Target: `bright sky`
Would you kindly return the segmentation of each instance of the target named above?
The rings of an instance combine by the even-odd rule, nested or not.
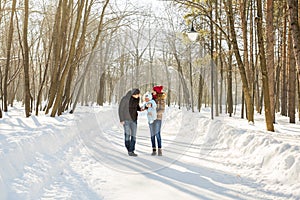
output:
[[[164,10],[164,4],[166,4],[166,1],[160,0],[128,0],[128,1],[133,3],[135,5],[146,6],[144,7],[149,6],[149,8],[152,7],[152,10],[156,11],[162,13],[160,12],[164,12],[165,8]]]

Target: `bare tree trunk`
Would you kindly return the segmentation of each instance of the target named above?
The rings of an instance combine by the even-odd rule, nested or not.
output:
[[[258,55],[256,56],[255,71],[255,75],[256,97],[257,100],[256,105],[256,109],[259,114],[263,113],[262,112],[263,100],[263,90],[260,90],[260,82],[259,71],[258,66],[259,56],[257,52],[257,48],[258,49],[256,46],[256,51],[255,55]],[[254,43],[257,45],[257,42]]]
[[[167,105],[170,106],[171,100],[171,86],[170,73],[168,68],[169,64],[169,58],[168,56],[169,54],[165,52],[163,52],[163,60],[165,68],[167,80],[167,94],[168,96],[167,101]],[[154,82],[153,74],[152,76],[151,74],[151,82]],[[151,66],[151,72],[152,70],[153,72],[152,68]],[[152,74],[154,72],[150,73]]]
[[[297,79],[298,93],[298,119],[300,122],[300,83],[299,79]]]
[[[240,10],[241,22],[241,26],[243,38],[243,56],[244,66],[246,74],[248,84],[249,88],[249,92],[251,97],[252,104],[254,104],[253,100],[253,96],[251,96],[253,93],[252,82],[253,78],[252,80],[253,75],[252,75],[250,66],[249,61],[248,46],[248,33],[247,18],[247,14],[246,9],[247,11],[247,6],[248,0],[239,0],[240,4]],[[248,117],[248,112],[247,114],[247,119]]]
[[[266,5],[267,3],[266,16],[266,61],[268,77],[269,90],[270,104],[270,110],[273,121],[274,123],[275,121],[275,98],[276,100],[275,91],[275,80],[274,76],[275,72],[274,59],[274,39],[273,10],[274,6],[273,5],[273,0],[267,0]]]
[[[97,101],[98,105],[103,106],[104,102],[105,86],[105,80],[106,78],[105,69],[100,78],[99,89],[97,97]]]
[[[288,52],[289,57],[288,70],[289,75],[288,76],[288,114],[290,121],[290,123],[295,123],[295,97],[296,89],[295,85],[296,81],[296,69],[295,64],[296,66],[295,56],[293,52],[292,43],[292,37],[290,33],[289,36],[289,43],[288,48],[289,54]],[[291,30],[288,32],[291,33]]]
[[[262,4],[261,0],[257,0],[257,16],[256,20],[257,24],[257,29],[258,43],[260,54],[260,61],[262,77],[263,84],[264,98],[265,117],[267,129],[269,131],[274,131],[273,120],[271,111],[269,91],[268,74],[266,64],[266,62],[263,36],[262,19]]]
[[[245,98],[244,91],[242,91],[242,96],[241,100],[242,104],[241,113],[241,118],[244,119],[245,107]]]
[[[84,18],[82,24],[82,31],[81,36],[79,40],[77,49],[76,50],[75,58],[76,58],[75,62],[80,62],[81,57],[84,47],[86,38],[86,34],[88,23],[89,16],[93,3],[88,4],[88,0],[86,0],[85,7]],[[62,105],[60,109],[60,112],[62,112],[67,109],[67,105],[70,103],[71,99],[71,84],[73,83],[73,79],[75,72],[75,68],[76,70],[77,63],[75,63],[71,65],[70,69],[66,83],[65,89],[63,97],[63,101]]]
[[[77,12],[72,12],[73,0],[66,0],[64,1],[60,1],[57,10],[55,19],[54,28],[58,33],[52,33],[54,40],[53,51],[54,55],[54,69],[52,69],[51,79],[49,93],[48,103],[46,113],[47,114],[57,99],[55,99],[58,95],[58,89],[61,84],[64,71],[68,70],[66,66],[68,66],[67,62],[73,59],[69,57],[74,54],[74,50],[71,51],[72,47],[72,42],[75,40],[71,36],[72,32],[71,29],[73,25],[73,14]],[[62,95],[58,97],[61,98]],[[53,108],[52,111],[53,113]]]
[[[192,67],[192,63],[191,48],[191,44],[189,47],[189,53],[190,57],[189,62],[189,68],[190,68],[189,70],[190,74],[189,72],[190,79],[190,83],[191,91],[190,89],[191,93],[191,108],[193,113],[194,111],[194,100],[193,95],[194,97],[193,88],[193,76]]]
[[[75,111],[77,103],[79,99],[81,92],[83,88],[85,78],[86,74],[90,67],[94,58],[95,54],[96,47],[98,44],[99,39],[102,32],[103,27],[103,23],[104,17],[105,12],[110,0],[106,0],[104,3],[101,13],[100,17],[100,21],[98,25],[97,35],[96,35],[92,48],[92,50],[88,59],[85,71],[84,72],[82,80],[78,90],[78,92],[73,104],[72,110],[69,112],[72,113]]]
[[[234,112],[234,116],[236,113],[238,101],[238,89],[237,74],[237,70],[236,69],[234,70],[235,74],[234,72],[235,84],[235,103],[234,106],[235,104]],[[243,104],[243,101],[242,102]]]
[[[42,96],[42,91],[45,84],[48,72],[49,64],[51,56],[50,57],[52,48],[52,41],[53,41],[52,39],[50,43],[49,50],[47,60],[45,64],[45,69],[43,77],[40,84],[38,93],[36,103],[36,115],[38,115],[38,110],[39,110],[38,108],[41,102]]]
[[[107,79],[109,88],[107,94],[108,92],[108,103],[111,104],[113,99],[113,88],[115,83],[114,82],[114,78],[117,72],[117,70],[115,70],[114,69],[113,74],[109,73],[109,78]]]
[[[199,112],[201,111],[202,103],[203,96],[204,80],[201,74],[199,75],[199,79],[198,94],[198,103],[197,107]]]
[[[27,36],[28,29],[28,25],[29,9],[28,10],[29,4],[29,0],[25,0],[24,2],[25,6],[24,15],[23,39],[24,53],[23,52],[24,60],[24,81],[25,105],[25,113],[26,117],[29,117],[31,114],[31,109],[30,102],[31,98],[30,89],[29,68],[29,50]]]
[[[289,12],[290,22],[292,31],[293,45],[294,52],[296,60],[298,76],[298,81],[300,81],[300,28],[298,18],[298,0],[288,0]]]
[[[100,70],[100,77],[99,88],[97,94],[97,103],[102,107],[105,101],[105,88],[107,85],[107,79],[111,78],[110,77],[109,67],[107,61],[110,56],[108,56],[112,53],[111,51],[111,47],[110,43],[112,42],[114,32],[112,31],[109,35],[109,39],[103,40],[101,40],[101,43],[105,43],[105,50],[101,51],[102,63],[99,65],[101,65]]]
[[[282,68],[281,73],[282,73],[281,92],[281,115],[286,116],[287,116],[287,88],[288,84],[287,79],[287,68],[286,64],[287,60],[287,45],[286,47],[287,41],[287,36],[286,38],[287,32],[287,24],[286,5],[286,1],[284,2],[283,11],[284,21],[282,45]]]
[[[63,92],[65,85],[66,79],[74,59],[75,53],[75,46],[78,38],[79,30],[81,22],[82,14],[84,6],[84,0],[80,0],[78,7],[77,17],[72,37],[72,41],[71,43],[70,50],[67,62],[64,67],[64,69],[62,73],[56,96],[55,102],[53,106],[52,111],[50,116],[53,117],[57,114],[60,115],[61,115],[61,110],[59,110],[61,106],[62,100]]]
[[[228,58],[227,75],[227,88],[228,86],[227,93],[227,112],[228,112],[230,117],[232,117],[233,111],[233,86],[232,82],[233,82],[232,76],[233,78],[232,55],[232,46],[230,41],[227,41],[228,45],[228,52],[229,50]],[[230,37],[230,20],[228,16],[227,17],[227,32]]]
[[[223,95],[224,97],[223,91],[225,94],[226,92],[226,83],[224,79],[224,73],[225,69],[224,65],[225,61],[222,47],[222,43],[224,32],[223,34],[220,30],[219,33],[218,44],[219,53],[220,71],[220,86],[219,103],[219,111],[222,115],[223,111]],[[220,2],[216,2],[216,7],[217,7],[219,3],[219,6],[217,19],[220,21],[219,19],[220,18],[219,15],[222,15],[222,1],[220,0]],[[225,107],[225,112],[226,114],[227,110]],[[224,81],[225,83],[225,88],[224,85]],[[218,22],[220,23],[222,22]],[[218,28],[217,26],[216,28]],[[225,92],[224,91],[225,89]]]
[[[219,62],[218,57],[216,58],[213,57],[215,51],[215,55],[218,51],[218,29],[215,25],[214,27],[213,18],[213,10],[214,10],[215,22],[217,21],[218,15],[218,8],[217,10],[218,4],[218,0],[214,0],[216,1],[210,1],[211,10],[210,14],[211,20],[210,19],[211,37],[211,44],[212,46],[211,51],[211,60],[214,61],[214,67],[212,64],[211,67],[213,67],[213,91],[214,98],[213,98],[215,106],[211,108],[214,109],[215,116],[219,116],[219,93],[218,74]],[[215,5],[215,7],[213,9],[213,2]],[[212,43],[213,43],[215,44],[212,45]]]
[[[254,109],[252,100],[249,87],[248,84],[245,67],[240,54],[234,24],[235,24],[234,21],[232,5],[232,0],[224,1],[224,6],[225,4],[227,14],[229,18],[230,25],[230,29],[232,41],[233,49],[237,62],[243,86],[243,90],[244,92],[247,109],[247,117],[249,122],[253,122],[254,124]]]
[[[180,81],[178,92],[179,102],[179,109],[181,106],[181,95],[182,95],[183,95],[186,105],[188,105],[190,97],[190,95],[188,91],[189,91],[185,81],[184,78],[183,69],[181,64],[180,59],[177,53],[178,52],[173,52],[173,54],[177,63],[178,69],[177,69],[179,73],[178,74],[179,77],[178,78]],[[181,94],[181,88],[184,93],[182,94]]]
[[[11,12],[9,29],[7,45],[6,54],[6,63],[4,75],[3,92],[3,100],[4,106],[3,111],[6,112],[8,111],[8,104],[7,106],[8,98],[8,80],[10,64],[11,54],[11,49],[13,37],[14,27],[14,16],[16,8],[16,0],[13,0],[12,3],[12,7]]]
[[[57,89],[59,82],[59,72],[61,67],[60,64],[62,58],[61,54],[62,50],[62,44],[64,39],[66,39],[62,36],[66,34],[67,33],[63,32],[62,27],[66,28],[68,24],[65,24],[61,23],[62,18],[66,18],[66,16],[62,16],[62,10],[67,10],[66,8],[67,0],[63,2],[63,0],[60,0],[56,11],[55,20],[54,24],[53,29],[56,33],[52,32],[53,46],[54,59],[53,63],[54,67],[52,71],[49,91],[48,98],[48,102],[46,106],[46,109],[45,114],[49,114],[48,113],[52,106],[55,99]]]
[[[254,16],[254,10],[253,6],[254,2],[251,0],[249,2],[249,7],[248,11],[250,14],[250,20],[249,35],[250,39],[249,43],[250,50],[249,69],[250,73],[249,82],[251,88],[252,94],[253,105],[257,106],[256,107],[256,111],[259,107],[259,88],[256,88],[256,69],[255,71],[256,66],[254,60],[254,48],[255,43],[254,25],[254,19],[253,14]]]
[[[224,71],[223,60],[221,50],[220,51],[220,88],[219,103],[219,111],[222,115],[223,112],[222,109],[223,107],[222,108],[223,102],[223,93],[224,85],[223,87],[224,79]],[[219,43],[219,49],[221,49],[221,48],[220,44],[222,43]]]
[[[214,51],[214,31],[213,20],[213,16],[212,1],[210,1],[210,10],[209,14],[210,18],[210,68],[211,74],[210,72],[211,78],[211,86],[210,90],[211,94],[211,119],[214,119],[214,111],[215,113],[214,107],[214,105],[215,85],[214,83],[215,75],[214,71],[215,72],[214,68],[217,66],[214,66],[214,55],[213,57]]]

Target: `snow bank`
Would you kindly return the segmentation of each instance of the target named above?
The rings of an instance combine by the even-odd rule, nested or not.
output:
[[[78,134],[72,127],[74,120],[72,115],[68,115],[55,118],[46,117],[45,115],[39,116],[41,117],[32,116],[28,118],[22,117],[23,113],[19,115],[17,108],[11,108],[10,112],[6,113],[3,119],[1,119],[0,150],[0,160],[1,164],[0,173],[0,199],[18,199],[18,193],[27,193],[27,198],[34,197],[53,175],[59,174],[66,157],[64,156],[64,152],[68,151],[68,148],[78,141],[76,138]],[[66,128],[70,130],[67,133],[65,130]]]
[[[151,164],[159,167],[166,158],[166,171],[168,172],[180,169],[184,171],[184,167],[179,166],[167,169],[183,157],[193,159],[195,167],[193,174],[200,168],[204,166],[213,170],[219,170],[225,173],[234,173],[233,179],[237,176],[250,178],[261,185],[271,193],[286,198],[289,194],[292,200],[300,197],[300,156],[299,152],[300,138],[300,126],[286,123],[287,118],[280,118],[274,129],[278,130],[274,133],[265,131],[265,123],[258,118],[255,124],[249,124],[244,119],[224,117],[217,117],[211,121],[209,112],[194,113],[173,108],[166,109],[165,117],[163,121],[162,132],[168,140],[164,140],[165,155],[160,162]],[[48,193],[42,190],[51,188],[54,180],[59,179],[63,174],[67,174],[64,169],[74,170],[69,167],[71,160],[78,157],[82,140],[87,139],[85,146],[94,140],[101,131],[104,136],[110,132],[122,142],[111,147],[123,150],[122,127],[119,128],[116,107],[106,107],[91,109],[79,109],[75,115],[68,114],[53,118],[43,115],[25,118],[22,109],[13,108],[0,119],[1,126],[0,141],[0,199],[36,199]],[[139,124],[140,132],[144,129],[144,135],[139,135],[139,151],[144,147],[148,152],[148,134],[145,113],[141,113],[141,117],[145,118],[144,122]],[[142,159],[144,164],[149,158],[148,163],[152,163],[152,157],[148,158],[144,153],[135,162],[139,165]],[[107,155],[101,147],[102,151],[98,156],[106,157],[108,163],[117,162],[111,159],[111,154]],[[67,190],[72,193],[79,184],[74,186]],[[82,196],[86,195],[86,188],[82,188]],[[79,165],[75,167],[79,170],[83,167]],[[147,143],[143,144],[143,136]],[[55,195],[55,187],[51,192]],[[86,160],[87,165],[92,160]],[[143,164],[139,168],[146,168]],[[62,176],[67,178],[63,182],[68,180],[68,176]],[[74,172],[74,177],[79,176]],[[64,189],[60,194],[64,195]],[[118,151],[114,152],[120,156]],[[93,189],[90,196],[93,196]],[[200,173],[202,177],[206,175]],[[172,173],[169,177],[174,177]]]
[[[292,193],[296,196],[300,197],[300,157],[299,148],[300,142],[299,135],[295,135],[290,132],[281,133],[275,132],[269,132],[265,130],[263,122],[258,122],[254,125],[248,124],[243,120],[237,118],[230,121],[227,119],[220,117],[210,123],[202,123],[205,127],[206,125],[205,142],[202,148],[202,153],[213,155],[220,158],[220,154],[227,164],[228,168],[235,169],[233,170],[240,169],[238,173],[245,174],[246,172],[250,178],[257,179],[261,182],[267,184],[271,184],[270,190],[286,190]],[[300,127],[295,127],[292,132],[300,134]],[[293,125],[286,124],[285,127],[293,127]],[[281,127],[277,124],[277,128]]]

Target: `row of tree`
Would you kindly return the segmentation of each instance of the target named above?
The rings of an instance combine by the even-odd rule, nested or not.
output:
[[[206,1],[194,0],[177,0],[161,2],[166,5],[162,13],[148,4],[144,7],[126,1],[100,0],[61,0],[46,2],[3,0],[0,4],[0,27],[2,31],[0,37],[0,94],[2,103],[0,109],[1,116],[15,100],[24,102],[26,117],[30,116],[34,110],[36,115],[42,110],[54,117],[66,111],[74,112],[78,103],[87,104],[95,102],[100,105],[117,102],[131,87],[138,87],[146,91],[155,84],[164,84],[168,94],[168,105],[174,104],[180,107],[185,106],[194,110],[195,105],[200,112],[202,105],[206,106],[214,101],[214,115],[218,116],[222,112],[234,114],[234,105],[240,104],[244,106],[242,112],[250,122],[254,122],[254,112],[265,112],[267,129],[273,132],[276,112],[290,117],[290,122],[295,123],[296,109],[300,106],[299,67],[299,39],[298,1],[276,0],[210,0]],[[187,25],[192,22],[201,38],[195,43],[189,41],[185,35]],[[214,76],[210,73],[213,68]]]
[[[227,72],[228,87],[227,98],[227,105],[231,106],[232,96],[231,89],[232,65],[237,65],[243,87],[242,94],[245,100],[246,109],[246,113],[248,121],[254,122],[254,110],[261,113],[263,107],[268,131],[274,131],[275,113],[278,112],[285,116],[289,116],[291,123],[295,123],[295,116],[297,108],[300,104],[300,92],[299,88],[300,76],[299,50],[300,46],[299,11],[298,7],[300,2],[296,0],[221,0],[208,1],[190,0],[185,1],[175,0],[177,2],[184,5],[189,8],[189,12],[185,17],[189,23],[192,19],[200,33],[203,29],[203,20],[212,26],[208,35],[204,36],[199,42],[201,44],[210,38],[211,42],[210,48],[215,54],[214,60],[216,64],[218,71],[217,75],[222,75],[223,70]],[[216,101],[220,95],[216,87],[215,89]],[[232,108],[228,106],[228,113],[232,112]]]

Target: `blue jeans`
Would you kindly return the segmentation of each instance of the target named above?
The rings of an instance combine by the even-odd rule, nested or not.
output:
[[[162,120],[153,120],[155,121],[151,124],[149,124],[150,131],[151,137],[152,148],[156,148],[156,143],[155,139],[156,137],[158,148],[161,148],[161,126]]]
[[[136,138],[137,126],[137,121],[129,121],[125,120],[124,126],[125,142],[125,146],[128,151],[129,152],[133,152],[135,149]]]

